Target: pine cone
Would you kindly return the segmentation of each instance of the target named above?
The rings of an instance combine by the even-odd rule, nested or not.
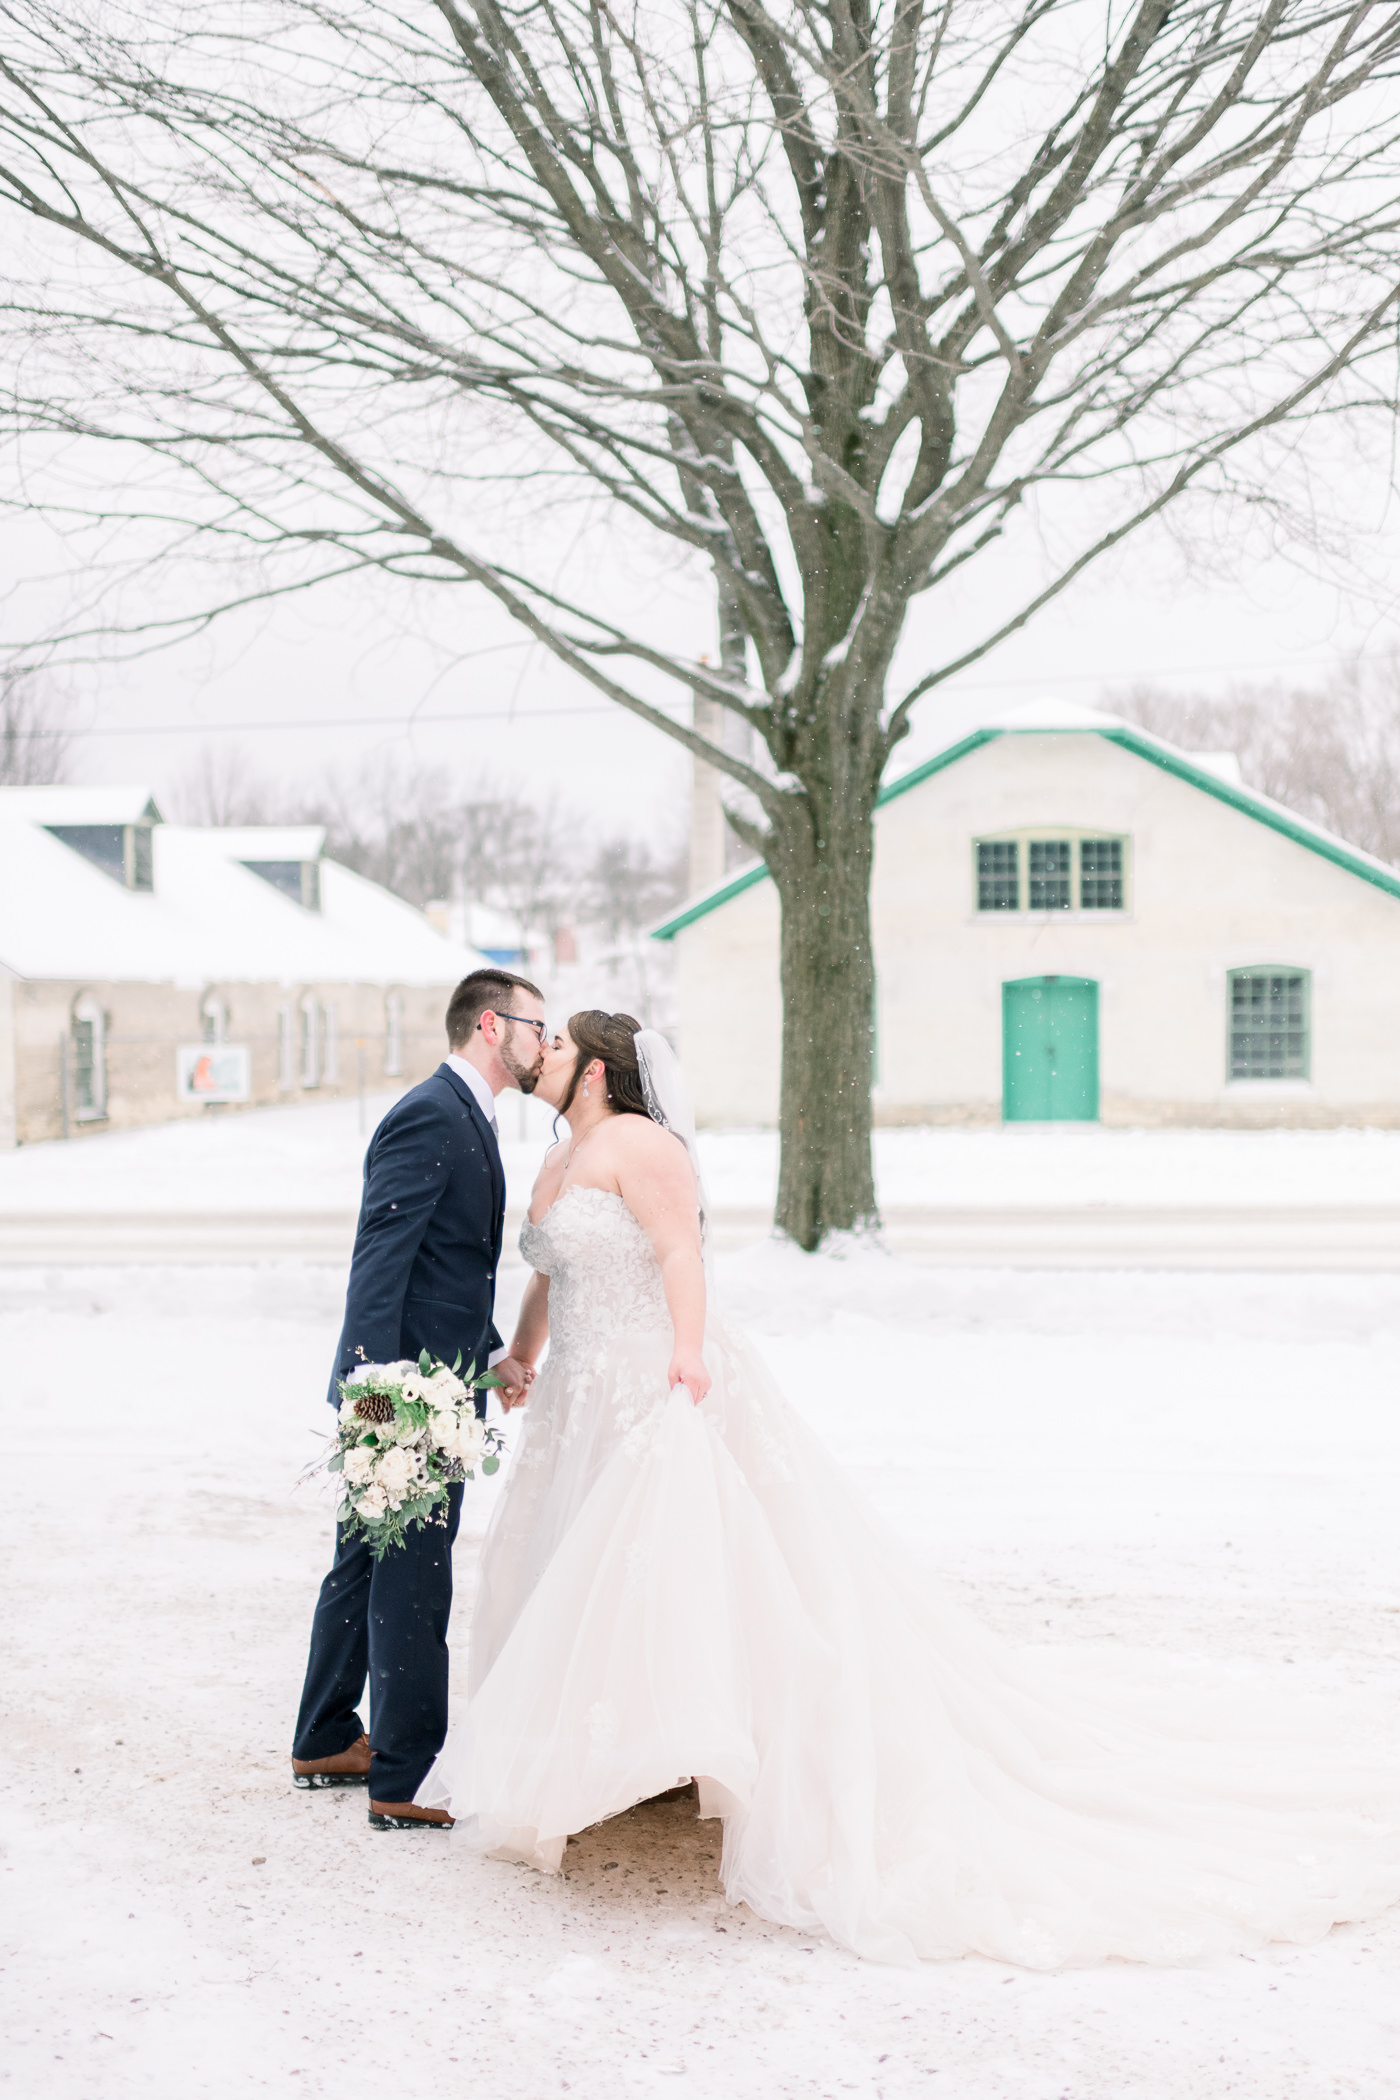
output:
[[[394,1403],[388,1395],[370,1392],[355,1397],[354,1414],[361,1419],[378,1424],[385,1424],[394,1418]]]

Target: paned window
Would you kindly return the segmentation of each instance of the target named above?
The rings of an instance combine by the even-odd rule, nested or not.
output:
[[[1121,910],[1123,906],[1123,845],[1120,839],[1085,839],[1080,842],[1080,905],[1083,910]]]
[[[337,1010],[335,1004],[326,1004],[321,1008],[322,1037],[321,1078],[327,1084],[339,1084],[338,1048],[338,1025]]]
[[[1067,840],[1031,840],[1029,847],[1028,909],[1032,911],[1067,910],[1071,907],[1071,875],[1072,843]]]
[[[73,1110],[78,1121],[103,1120],[107,1112],[107,1085],[105,1043],[105,1016],[95,1001],[85,997],[75,1008],[71,1026],[71,1081]]]
[[[302,999],[300,1009],[301,1030],[300,1083],[304,1089],[318,1086],[321,1074],[320,1059],[320,1008],[314,996],[308,995]]]
[[[978,890],[978,911],[1016,911],[1020,908],[1019,877],[1020,846],[1018,841],[980,841],[977,848]]]
[[[1233,1080],[1308,1079],[1310,1068],[1310,984],[1308,971],[1275,967],[1231,971],[1229,981],[1229,1077]]]
[[[1019,838],[976,840],[976,891],[978,912],[1121,912],[1126,909],[1128,841],[1121,837],[1044,837],[1023,835]]]
[[[293,1008],[289,1003],[283,1003],[277,1008],[278,1032],[278,1083],[280,1090],[289,1091],[295,1087],[297,1075],[296,1056],[296,1043]]]

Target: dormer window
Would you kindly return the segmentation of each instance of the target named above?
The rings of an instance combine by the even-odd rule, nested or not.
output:
[[[244,860],[241,865],[309,911],[319,911],[321,906],[319,861],[314,860]]]
[[[153,892],[153,825],[149,820],[134,823],[99,825],[50,825],[45,827],[52,837],[80,854],[116,882],[133,891]]]

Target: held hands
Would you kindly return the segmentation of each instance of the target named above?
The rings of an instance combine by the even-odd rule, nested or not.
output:
[[[535,1368],[517,1358],[509,1356],[499,1360],[492,1368],[496,1376],[501,1382],[498,1390],[503,1410],[507,1412],[525,1404],[531,1386],[536,1376]]]
[[[685,1386],[695,1404],[702,1402],[710,1390],[712,1381],[699,1350],[678,1348],[673,1353],[668,1370],[668,1383],[671,1388],[681,1385]]]

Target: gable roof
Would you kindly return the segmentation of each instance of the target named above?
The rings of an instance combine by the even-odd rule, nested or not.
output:
[[[31,980],[169,983],[371,984],[434,987],[450,985],[487,960],[471,946],[448,939],[407,901],[322,855],[322,826],[188,827],[153,822],[154,889],[140,892],[126,888],[49,828],[142,821],[154,807],[145,788],[0,788],[0,972]],[[264,880],[245,863],[317,859],[321,873],[319,910],[309,910]]]
[[[1044,711],[1044,719],[1027,720],[1043,711],[1034,703],[1008,724],[977,729],[880,789],[875,808],[882,808],[985,745],[1009,736],[1096,735],[1258,822],[1392,896],[1400,899],[1400,871],[1217,771],[1218,754],[1195,756],[1116,718],[1084,709]],[[685,928],[762,881],[771,879],[766,863],[757,860],[689,901],[676,915],[651,930],[651,938],[668,941]]]
[[[161,815],[147,786],[104,786],[43,785],[10,787],[0,790],[0,807],[30,824],[74,826],[123,825],[141,822],[161,822]]]

